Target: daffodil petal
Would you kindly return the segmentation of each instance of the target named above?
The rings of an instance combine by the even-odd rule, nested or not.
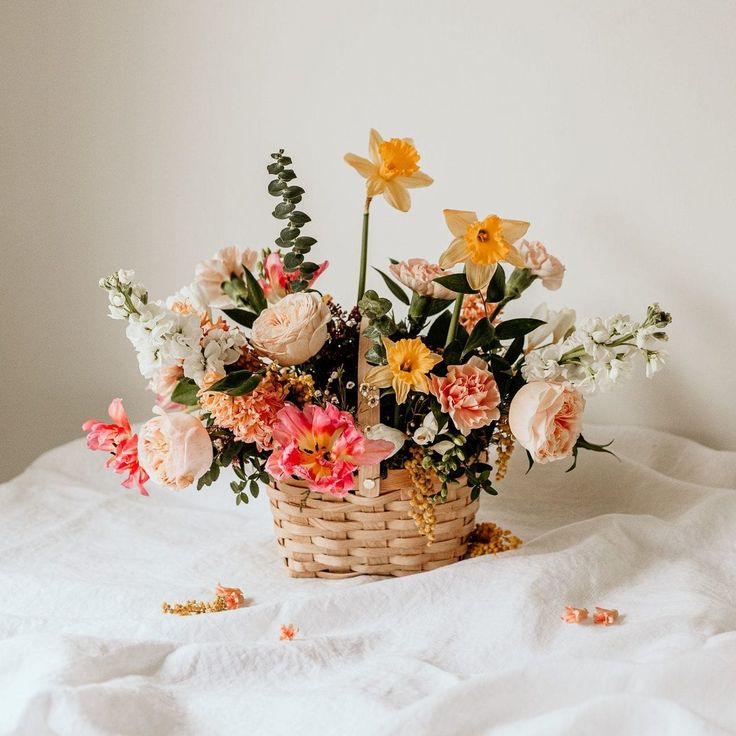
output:
[[[460,237],[464,236],[467,230],[468,226],[478,220],[476,212],[455,210],[449,209],[445,209],[443,213],[445,217],[448,228],[455,237]]]
[[[368,178],[367,185],[367,196],[372,197],[376,196],[382,193],[384,190],[386,181],[379,176],[375,175]]]
[[[410,387],[409,384],[397,378],[393,382],[393,386],[395,391],[397,404],[403,404],[405,401],[408,395]]]
[[[508,243],[512,244],[514,243],[525,235],[530,225],[529,222],[514,220],[510,220],[502,219],[502,233],[504,238]]]
[[[369,156],[375,165],[380,165],[381,159],[379,149],[380,144],[383,140],[379,133],[375,129],[371,129],[369,136]]]
[[[392,384],[393,374],[388,366],[376,366],[368,372],[365,377],[364,382],[369,385],[381,388],[386,388]]]
[[[394,180],[390,180],[385,182],[383,194],[386,200],[390,205],[403,212],[407,212],[410,208],[411,204],[411,199],[408,190],[403,186]]]
[[[445,269],[451,268],[458,263],[466,261],[471,256],[465,240],[461,237],[457,237],[441,255],[439,261],[440,268]]]
[[[414,390],[425,394],[429,393],[429,383],[426,375],[422,374],[416,378],[414,386]]]
[[[526,264],[523,258],[515,246],[509,244],[509,249],[507,254],[504,260],[513,265],[520,268],[525,268]]]
[[[496,264],[487,265],[483,264],[477,264],[469,260],[466,265],[466,276],[469,284],[473,289],[480,290],[486,288],[496,269]]]
[[[347,153],[344,157],[344,160],[364,177],[368,178],[377,174],[377,165],[366,159],[351,153]]]
[[[425,187],[431,185],[434,180],[425,173],[421,171],[417,171],[409,176],[398,176],[393,180],[407,188],[416,188]]]

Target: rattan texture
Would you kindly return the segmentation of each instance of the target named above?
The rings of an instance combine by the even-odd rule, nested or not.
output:
[[[450,485],[446,500],[436,505],[435,541],[429,546],[410,516],[409,490],[411,481],[407,470],[389,470],[386,478],[381,480],[379,495],[371,498],[351,493],[341,498],[323,494],[306,494],[307,484],[298,480],[280,481],[268,487],[268,491],[278,544],[289,574],[294,577],[342,578],[365,574],[398,576],[434,569],[460,560],[467,551],[467,538],[474,527],[478,501],[471,501],[469,487],[462,485]]]

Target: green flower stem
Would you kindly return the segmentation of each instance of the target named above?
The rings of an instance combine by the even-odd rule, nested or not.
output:
[[[488,318],[491,323],[498,315],[507,304],[514,299],[518,298],[519,295],[513,294],[504,297],[501,301],[497,303],[492,313]]]
[[[367,267],[368,236],[369,222],[369,211],[372,198],[368,195],[365,202],[363,217],[362,239],[361,246],[361,255],[357,301],[359,302],[363,297],[365,290]]]
[[[449,346],[455,338],[459,321],[464,295],[463,293],[458,293],[456,297],[453,311],[448,331],[445,347]]]

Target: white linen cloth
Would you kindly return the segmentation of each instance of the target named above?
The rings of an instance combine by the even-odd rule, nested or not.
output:
[[[0,734],[157,734],[541,734],[723,734],[736,732],[736,457],[652,430],[596,427],[585,432],[595,442],[614,436],[619,462],[608,456],[582,452],[576,472],[565,474],[568,462],[536,467],[527,476],[524,454],[518,450],[500,497],[484,497],[479,518],[498,522],[525,540],[520,550],[469,560],[428,573],[395,579],[361,577],[342,581],[294,580],[285,575],[274,541],[267,498],[236,508],[225,477],[213,488],[177,493],[153,486],[150,499],[119,487],[120,478],[102,467],[105,455],[88,451],[81,440],[47,453],[16,479],[0,488]],[[181,618],[161,614],[160,603],[212,598],[216,582],[243,588],[250,604],[241,610]],[[565,605],[619,608],[620,622],[610,627],[564,624],[559,618]],[[300,627],[296,641],[278,641],[281,623]]]

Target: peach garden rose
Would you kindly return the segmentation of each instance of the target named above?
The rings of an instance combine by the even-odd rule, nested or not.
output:
[[[208,433],[199,419],[185,412],[167,414],[160,414],[151,419],[142,426],[138,443],[138,454],[141,465],[156,482],[177,490],[183,489],[196,481],[209,470],[213,460],[213,447]]]
[[[568,384],[535,381],[527,384],[518,391],[511,403],[509,414],[509,424],[512,433],[521,446],[527,449],[536,463],[545,463],[569,457],[581,432],[585,400],[581,393]]]
[[[330,310],[317,294],[304,292],[287,295],[276,304],[264,310],[253,323],[251,339],[251,344],[260,355],[267,357],[283,366],[293,366],[302,364],[315,355],[322,348],[328,337],[327,325],[331,319]]]

